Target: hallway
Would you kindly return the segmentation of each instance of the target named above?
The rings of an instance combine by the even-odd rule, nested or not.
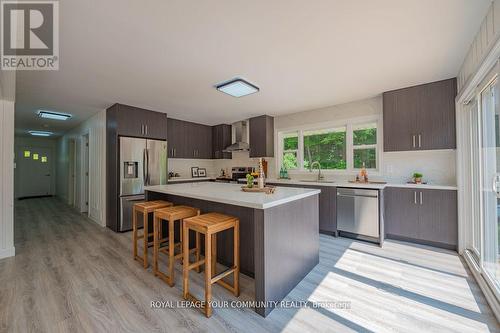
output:
[[[286,301],[306,299],[310,302],[347,302],[348,308],[275,309],[265,320],[249,309],[216,308],[211,319],[207,319],[196,309],[171,308],[153,309],[151,301],[181,301],[182,289],[180,265],[177,264],[177,282],[174,288],[169,287],[132,259],[130,233],[118,234],[99,226],[76,212],[55,198],[43,198],[15,202],[15,241],[17,256],[0,261],[0,332],[24,332],[29,331],[60,332],[185,331],[235,332],[322,331],[327,327],[333,332],[355,331],[368,332],[402,331],[407,332],[499,332],[499,327],[477,285],[456,254],[448,251],[389,241],[381,248],[371,244],[321,235],[320,264],[287,296]],[[243,275],[241,280],[242,296],[237,299],[217,285],[213,291],[215,300],[230,300],[250,301],[253,294],[253,280]],[[201,293],[202,274],[192,274],[194,293]]]

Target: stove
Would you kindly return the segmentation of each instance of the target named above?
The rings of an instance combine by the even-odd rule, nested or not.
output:
[[[252,167],[233,167],[231,170],[231,177],[218,177],[216,178],[216,182],[237,183],[237,180],[241,178],[246,178],[246,175],[250,173],[254,172],[255,169]]]

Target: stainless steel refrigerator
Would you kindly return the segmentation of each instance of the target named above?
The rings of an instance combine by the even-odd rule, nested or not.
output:
[[[167,141],[145,139],[126,137],[120,137],[119,147],[120,147],[119,159],[120,177],[119,197],[120,207],[120,215],[119,232],[127,231],[132,229],[132,208],[134,204],[145,200],[144,191],[144,186],[166,184],[168,179],[167,164]]]

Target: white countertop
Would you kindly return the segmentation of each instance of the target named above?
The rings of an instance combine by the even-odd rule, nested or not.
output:
[[[417,184],[399,183],[375,184],[350,183],[346,181],[320,182],[280,179],[267,179],[266,182],[269,183],[281,184],[302,185],[326,186],[345,187],[357,188],[378,189],[383,189],[386,187],[415,188],[428,189],[457,190],[456,186],[443,185],[435,184]]]
[[[170,183],[181,182],[187,182],[206,181],[213,179],[212,177],[204,177],[190,178],[175,177],[168,179],[169,184]]]
[[[293,201],[319,194],[321,191],[317,189],[293,188],[280,187],[272,194],[245,192],[241,190],[241,184],[234,184],[210,182],[196,182],[194,183],[174,184],[150,186],[145,187],[145,190],[155,192],[168,194],[203,200],[258,209],[265,209],[284,204]]]

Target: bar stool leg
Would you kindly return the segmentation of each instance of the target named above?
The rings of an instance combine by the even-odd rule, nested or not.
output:
[[[189,267],[189,230],[185,224],[182,225],[183,233],[183,295],[184,299],[188,299],[189,291],[189,270],[188,265]]]
[[[137,232],[138,234],[137,227],[137,212],[135,206],[133,208],[133,220],[132,218],[133,224],[133,258],[136,259],[137,257],[137,236],[138,238]]]
[[[212,277],[211,270],[211,259],[212,261],[211,254],[212,246],[211,242],[212,238],[210,234],[205,234],[205,314],[207,318],[211,316],[212,312],[212,309],[210,304],[211,300],[211,285],[212,287],[211,278]]]
[[[234,239],[233,243],[234,247],[233,252],[234,250],[234,265],[236,269],[235,270],[233,274],[234,290],[234,295],[238,298],[240,294],[239,281],[240,264],[239,245],[239,220],[235,222],[234,230],[234,234],[233,232]]]
[[[160,227],[161,223],[160,218],[154,216],[154,224],[153,228],[154,230],[153,240],[154,238],[153,253],[153,272],[155,276],[157,276],[158,268],[158,258],[160,243],[161,236],[159,235],[160,231]]]
[[[149,236],[148,217],[149,217],[147,212],[143,212],[143,234],[144,236],[143,241],[144,246],[143,253],[143,265],[145,269],[148,267],[148,244]]]
[[[179,226],[179,228],[180,240],[179,238],[180,244],[180,251],[183,255],[183,231],[184,220],[182,219],[178,221],[180,222]],[[181,258],[181,264],[183,264],[183,256]]]
[[[217,257],[217,234],[213,234],[212,237],[212,248],[211,252],[212,258],[211,262],[212,264],[211,270],[212,276],[214,276],[216,275]]]
[[[196,238],[196,242],[195,246],[196,246],[195,252],[196,256],[196,262],[198,262],[200,261],[201,243],[200,238],[200,234],[199,232],[195,232]],[[199,273],[201,272],[201,269],[199,265],[197,268],[196,266],[196,272]]]
[[[169,280],[168,284],[172,287],[174,284],[174,270],[175,254],[175,250],[174,246],[175,242],[174,236],[175,238],[174,231],[174,222],[176,221],[170,221],[169,219],[168,224],[168,237],[169,261],[168,265],[169,269],[169,276],[168,280]]]

